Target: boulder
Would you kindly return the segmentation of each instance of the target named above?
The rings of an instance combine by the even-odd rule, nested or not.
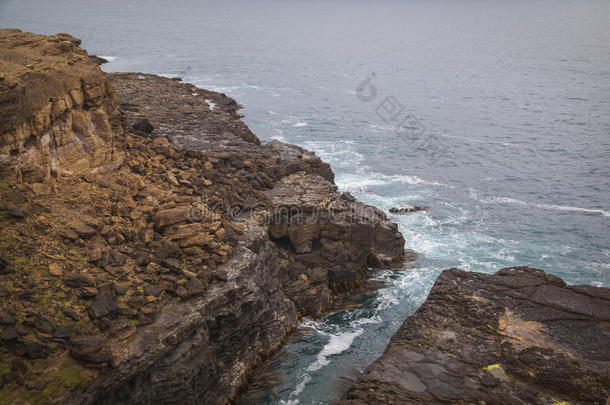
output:
[[[83,274],[75,273],[75,274],[68,275],[64,281],[64,282],[67,286],[74,287],[93,287],[94,283],[91,279],[84,275]]]
[[[107,338],[99,336],[81,336],[70,339],[70,355],[79,360],[92,363],[107,363],[111,361],[112,357]]]
[[[116,313],[119,309],[119,308],[115,301],[103,295],[97,295],[88,308],[89,315],[93,318],[99,318],[112,315]]]
[[[160,229],[171,225],[188,222],[192,218],[188,206],[182,206],[180,207],[172,208],[163,210],[156,213],[153,217],[153,222],[156,228]]]
[[[13,325],[16,323],[16,319],[13,313],[12,313],[5,311],[0,311],[0,325]]]

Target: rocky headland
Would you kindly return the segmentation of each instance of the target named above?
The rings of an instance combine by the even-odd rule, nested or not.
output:
[[[492,275],[468,272],[457,269],[445,270],[436,281],[426,301],[397,331],[383,355],[364,371],[337,404],[590,404],[607,404],[609,400],[610,374],[610,289],[587,286],[568,285],[561,279],[532,267],[505,268]]]
[[[331,168],[313,153],[278,141],[262,144],[241,120],[238,103],[226,96],[160,76],[136,73],[105,74],[74,37],[67,34],[41,36],[14,30],[0,31],[0,404],[64,403],[69,404],[229,404],[251,378],[252,371],[280,347],[303,315],[318,316],[335,308],[355,291],[365,289],[370,269],[401,265],[415,258],[397,228],[383,212],[337,190]],[[487,275],[451,269],[441,273],[424,305],[403,324],[382,356],[352,382],[339,404],[430,404],[434,403],[499,404],[607,403],[610,380],[610,290],[603,288],[567,285],[560,279],[536,269],[518,266]],[[398,207],[397,215],[427,208]]]
[[[173,80],[146,74],[104,74],[73,37],[65,33],[47,37],[13,30],[0,30],[0,328],[0,403],[137,403],[222,404],[231,399],[248,380],[252,369],[280,346],[302,315],[321,315],[354,290],[365,287],[369,268],[395,265],[405,260],[404,239],[384,213],[337,192],[331,168],[308,150],[274,141],[263,145],[239,118],[237,103],[228,97]]]

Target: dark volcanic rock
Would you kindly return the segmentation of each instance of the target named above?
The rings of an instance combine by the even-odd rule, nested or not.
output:
[[[585,286],[568,286],[559,278],[529,267],[505,268],[493,275],[466,272],[456,269],[446,270],[439,276],[426,301],[402,326],[394,336],[384,354],[366,369],[338,404],[421,404],[454,403],[533,404],[571,403],[604,404],[608,399],[610,383],[610,289]]]

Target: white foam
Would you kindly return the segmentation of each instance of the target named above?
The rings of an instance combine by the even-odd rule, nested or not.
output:
[[[311,376],[309,374],[305,374],[301,376],[301,379],[294,389],[289,395],[288,401],[280,400],[280,404],[285,405],[298,405],[300,401],[294,398],[302,393],[307,383],[311,380]]]
[[[590,283],[592,284],[592,285],[596,287],[604,287],[604,283],[599,281],[594,281]]]
[[[145,79],[145,77],[141,75],[139,75],[138,74],[137,79],[142,79],[140,80]]]
[[[303,127],[308,126],[308,123],[304,122],[298,122],[292,126],[297,127]]]
[[[323,348],[321,352],[317,355],[317,360],[309,366],[307,370],[311,372],[316,371],[330,364],[329,356],[335,355],[343,352],[349,348],[355,338],[363,333],[363,329],[359,329],[354,332],[347,332],[337,335],[330,335],[330,340]]]
[[[214,111],[215,107],[216,107],[216,103],[213,102],[209,99],[205,99],[205,101],[209,106],[210,111]],[[194,94],[196,94],[195,92]]]
[[[271,136],[271,138],[269,139],[281,141],[282,142],[286,142],[286,140],[284,136],[283,135],[283,131],[279,129],[275,129],[272,131],[274,131],[276,135]]]
[[[426,180],[414,175],[386,175],[374,172],[372,173],[363,173],[362,175],[354,176],[350,175],[344,176],[336,181],[340,189],[349,189],[355,187],[383,185],[389,185],[393,183],[400,183],[412,185],[429,185],[434,186],[453,187],[436,181]],[[326,154],[320,154],[324,156]]]
[[[610,217],[610,212],[600,209],[594,209],[570,206],[565,206],[553,204],[530,203],[510,197],[501,197],[479,198],[471,188],[471,196],[475,199],[483,203],[490,204],[509,204],[526,206],[530,206],[541,209],[575,212],[580,212],[600,214],[606,217]]]

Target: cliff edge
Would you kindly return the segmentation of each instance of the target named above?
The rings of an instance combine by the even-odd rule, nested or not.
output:
[[[425,302],[397,331],[383,355],[366,369],[337,404],[504,404],[608,404],[610,382],[610,289],[587,286],[570,286],[557,277],[529,267],[505,268],[492,275],[449,269],[440,275]]]
[[[320,315],[344,296],[366,284],[369,268],[396,265],[405,258],[404,239],[383,212],[338,193],[331,168],[310,151],[278,142],[262,144],[240,119],[237,103],[229,97],[165,78],[144,74],[104,74],[79,45],[80,41],[64,33],[47,37],[14,30],[0,30],[0,301],[0,403],[147,403],[221,404],[232,398],[247,380],[251,369],[280,346],[301,315]]]

